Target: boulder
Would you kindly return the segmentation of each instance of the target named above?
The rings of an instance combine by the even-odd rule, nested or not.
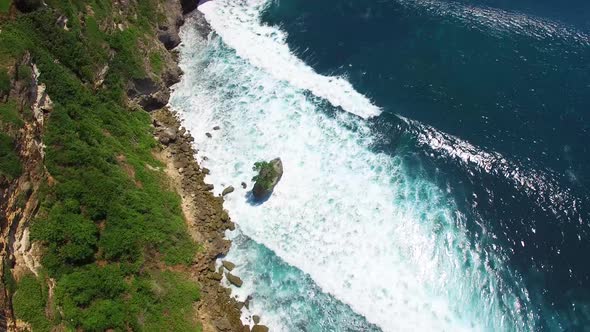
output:
[[[260,322],[260,316],[256,315],[253,315],[252,317],[253,321],[255,324],[259,324]]]
[[[187,14],[196,9],[199,2],[200,1],[190,0],[180,0],[181,5],[183,14]]]
[[[209,275],[209,278],[213,280],[220,281],[222,280],[222,275],[216,272],[214,272]]]
[[[158,31],[158,38],[160,42],[164,45],[167,50],[169,50],[173,49],[180,44],[181,41],[178,33],[175,29],[171,29],[168,27],[161,27],[161,30]]]
[[[269,162],[271,167],[263,167],[259,170],[259,174],[255,177],[256,181],[253,188],[252,192],[255,200],[263,200],[271,195],[274,188],[281,178],[283,174],[283,169],[282,162],[280,158],[275,158]]]
[[[220,130],[220,127],[219,126],[215,126],[214,125],[213,130]]]
[[[268,332],[269,330],[269,328],[267,326],[263,325],[254,325],[251,330],[251,332]]]
[[[175,129],[173,128],[166,128],[159,133],[159,139],[162,144],[166,145],[177,140],[177,134]]]
[[[223,260],[222,263],[223,267],[229,271],[231,271],[235,268],[235,264],[229,261],[225,260]]]
[[[128,97],[147,111],[152,111],[164,107],[168,102],[170,95],[169,89],[159,82],[152,78],[148,77],[146,78],[134,79],[128,84],[127,91]]]
[[[243,282],[240,278],[230,273],[226,273],[225,275],[227,279],[231,284],[235,286],[240,287],[242,286]]]
[[[242,182],[241,185],[243,189],[246,189],[247,188],[247,184],[244,182]]]
[[[233,186],[229,186],[225,188],[222,192],[222,196],[225,196],[233,192],[234,191],[234,187]]]
[[[208,132],[204,134],[209,138],[212,138],[212,134]]]

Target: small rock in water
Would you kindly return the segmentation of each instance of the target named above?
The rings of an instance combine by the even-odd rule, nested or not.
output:
[[[247,184],[244,182],[242,182],[241,185],[243,189],[246,189],[247,188]]]
[[[234,187],[233,186],[229,186],[225,188],[222,192],[222,196],[226,196],[228,194],[233,192],[234,191]]]
[[[208,132],[205,134],[208,138],[212,138],[212,135]]]
[[[213,130],[218,130],[221,128],[219,126],[215,126],[214,125]]]
[[[255,324],[258,324],[260,321],[260,316],[256,315],[253,315],[252,318]]]
[[[222,263],[223,267],[227,269],[228,271],[232,271],[235,267],[235,264],[229,261],[225,260],[223,260]]]
[[[251,332],[268,332],[269,330],[270,329],[266,326],[262,325],[255,325],[251,330]]]
[[[226,273],[225,275],[229,282],[234,285],[238,287],[240,287],[242,286],[243,282],[239,277],[235,276],[230,273]]]

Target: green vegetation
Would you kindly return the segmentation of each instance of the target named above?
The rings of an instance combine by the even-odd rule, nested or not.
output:
[[[188,280],[185,276],[167,271],[162,272],[156,272],[152,274],[150,279],[139,280],[134,286],[141,303],[136,304],[142,306],[142,311],[145,318],[145,330],[150,331],[200,331],[194,313],[190,310],[193,303],[199,299],[199,289],[194,283]]]
[[[45,125],[44,142],[46,146],[45,166],[55,181],[43,188],[40,212],[31,227],[31,239],[43,243],[45,250],[41,261],[48,276],[57,281],[54,303],[49,303],[44,290],[45,280],[26,275],[19,283],[15,297],[15,310],[17,317],[31,323],[35,331],[44,331],[57,324],[64,324],[67,330],[81,329],[92,331],[106,330],[197,331],[199,326],[194,319],[193,304],[198,298],[198,288],[181,272],[161,271],[162,262],[170,266],[190,264],[198,248],[187,233],[178,195],[165,189],[162,173],[152,169],[163,166],[151,155],[156,143],[152,136],[149,115],[141,110],[128,109],[125,99],[125,86],[129,79],[146,77],[147,69],[138,46],[154,36],[155,19],[161,16],[151,0],[139,1],[138,9],[131,3],[129,17],[111,17],[118,13],[108,0],[48,0],[50,8],[19,16],[13,21],[0,23],[0,64],[17,61],[28,51],[41,72],[39,79],[47,85],[47,91],[54,102],[54,109]],[[13,177],[21,171],[11,138],[0,133],[0,173]],[[102,88],[97,91],[91,90],[95,75],[106,63],[110,66]],[[128,24],[126,29],[101,30],[98,22],[123,20]],[[62,13],[69,18],[68,32],[54,23]],[[156,71],[161,57],[151,56],[149,66]],[[26,68],[18,68],[18,75],[26,76]],[[86,17],[85,24],[80,24],[79,17]],[[44,310],[57,305],[58,310]],[[87,11],[87,6],[92,9],[93,15]]]
[[[14,146],[13,139],[5,133],[0,132],[0,176],[5,176],[10,179],[18,177],[22,171],[20,161],[15,151]]]
[[[0,13],[4,13],[8,12],[9,9],[11,4],[11,0],[0,0]]]
[[[162,57],[159,52],[154,52],[152,53],[151,53],[149,58],[151,67],[154,73],[158,74],[162,73],[163,67],[164,66]]]
[[[50,321],[45,317],[45,309],[47,302],[47,292],[42,283],[32,274],[28,274],[23,276],[17,286],[16,292],[13,297],[13,306],[16,316],[29,323],[34,331],[49,331],[51,327]]]
[[[277,173],[271,162],[261,161],[254,163],[253,170],[259,173],[251,179],[255,181],[257,185],[258,185],[265,189],[271,189],[273,182],[277,175]]]
[[[5,68],[0,68],[0,96],[7,94],[10,90],[10,78],[8,72]]]
[[[23,127],[24,123],[20,116],[18,112],[16,103],[13,101],[9,101],[6,103],[0,103],[0,124],[12,124],[18,128]]]

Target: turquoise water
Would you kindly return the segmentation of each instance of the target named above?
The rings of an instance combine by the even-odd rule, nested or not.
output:
[[[586,63],[585,33],[552,20],[492,7],[466,6],[458,2],[432,1],[363,2],[247,1],[214,0],[198,7],[215,31],[207,37],[201,35],[190,18],[182,30],[181,66],[185,74],[174,90],[171,103],[195,138],[199,161],[212,172],[205,180],[214,184],[218,193],[231,184],[237,189],[226,198],[225,207],[239,227],[227,235],[235,241],[227,258],[237,264],[236,272],[244,281],[244,285],[231,291],[242,300],[252,295],[251,307],[242,314],[247,323],[251,314],[262,314],[262,322],[277,331],[435,331],[523,331],[580,329],[588,323],[586,266],[577,256],[590,248],[587,235],[588,199],[583,161],[588,124],[584,120]],[[281,157],[286,172],[270,199],[263,204],[253,204],[240,182],[251,184],[253,162]],[[533,52],[532,64],[507,68],[494,63],[521,59],[519,45]],[[549,40],[568,41],[553,54],[538,48]],[[531,89],[551,90],[562,92],[560,102],[544,94],[523,94]],[[523,79],[537,68],[551,72],[544,80]],[[552,110],[561,104],[571,111],[561,115],[542,110],[541,104]],[[566,126],[570,132],[552,140],[555,131],[545,131],[548,122],[560,135]],[[572,62],[562,68],[557,60],[564,51]],[[532,9],[539,16],[546,9],[544,1]],[[510,10],[522,10],[524,2]],[[572,14],[571,23],[581,20]]]

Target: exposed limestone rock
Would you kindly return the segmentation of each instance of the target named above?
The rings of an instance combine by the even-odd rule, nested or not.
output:
[[[158,32],[158,38],[164,45],[166,49],[170,50],[174,48],[179,45],[181,41],[177,31],[175,30],[177,29],[172,29],[167,26],[162,26]]]
[[[256,315],[253,315],[252,317],[253,321],[255,324],[259,324],[260,322],[260,316]]]
[[[225,188],[222,192],[222,196],[225,196],[233,192],[234,192],[234,188],[233,186],[229,186]]]
[[[167,104],[170,96],[170,90],[162,84],[162,83],[153,78],[147,77],[132,80],[129,84],[127,90],[127,94],[132,101],[140,106],[147,111],[151,111],[162,108]]]
[[[223,287],[219,281],[223,275],[223,266],[216,270],[215,263],[218,258],[226,255],[231,245],[230,241],[225,238],[225,231],[233,226],[227,213],[222,206],[223,198],[214,196],[211,192],[214,186],[203,182],[206,171],[200,169],[195,160],[195,153],[190,143],[190,135],[180,128],[178,119],[166,108],[151,113],[157,137],[167,128],[175,128],[176,140],[163,147],[158,155],[166,159],[166,172],[172,175],[177,183],[177,188],[183,201],[182,205],[187,221],[187,225],[192,236],[203,245],[203,250],[198,253],[191,268],[195,277],[201,285],[201,299],[197,305],[198,315],[201,319],[204,332],[213,331],[242,331],[243,327],[240,317],[240,306],[237,300],[231,297],[230,290]],[[179,166],[184,169],[181,174],[178,170]]]
[[[253,195],[256,200],[263,200],[271,195],[274,188],[281,178],[283,174],[283,168],[281,158],[277,158],[270,161],[270,167],[263,168],[259,170],[259,174],[257,175],[257,179],[252,191]]]
[[[229,271],[231,271],[235,268],[235,264],[231,262],[226,260],[222,260],[222,263],[223,267]]]
[[[269,330],[269,328],[267,326],[263,325],[254,325],[251,330],[251,332],[268,332]]]
[[[216,272],[209,274],[209,278],[217,281],[221,281],[223,276],[217,272]]]
[[[67,25],[68,21],[68,20],[67,16],[63,15],[60,15],[57,20],[56,23],[59,27],[67,31],[69,31],[69,29]]]
[[[162,144],[167,145],[177,140],[177,133],[175,129],[173,128],[167,128],[158,132],[159,140]]]
[[[235,286],[240,287],[242,286],[243,282],[240,278],[230,273],[225,273],[225,275],[227,279],[231,284]]]

